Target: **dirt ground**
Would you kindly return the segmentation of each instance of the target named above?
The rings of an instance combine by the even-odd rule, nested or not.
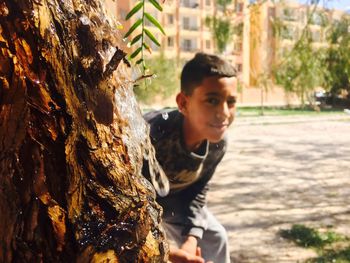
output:
[[[280,229],[288,229],[294,224],[303,224],[314,227],[332,227],[332,230],[350,236],[350,129],[350,115],[340,114],[332,117],[321,116],[315,117],[280,117],[238,118],[229,131],[229,148],[214,177],[208,199],[210,209],[228,230],[230,242],[232,262],[239,263],[273,263],[302,262],[306,259],[317,256],[313,250],[299,248],[292,243],[281,238],[278,233]]]

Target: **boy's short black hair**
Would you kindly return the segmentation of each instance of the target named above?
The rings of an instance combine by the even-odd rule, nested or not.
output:
[[[225,60],[218,56],[204,53],[201,52],[196,54],[194,58],[188,61],[183,68],[181,75],[181,91],[187,95],[191,95],[196,86],[199,86],[202,82],[204,78],[213,76],[224,77],[236,77],[237,73],[235,67]]]

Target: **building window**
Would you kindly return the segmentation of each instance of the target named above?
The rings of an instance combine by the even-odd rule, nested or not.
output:
[[[233,32],[236,36],[241,37],[243,36],[244,23],[242,22],[240,22],[233,27]]]
[[[276,15],[276,9],[273,7],[269,7],[268,9],[268,13],[269,17],[275,17]]]
[[[296,21],[298,18],[294,9],[286,8],[283,11],[283,19],[287,21]]]
[[[183,0],[181,1],[183,6],[186,7],[190,7],[190,0]]]
[[[243,69],[242,64],[236,64],[236,68],[238,72],[242,72]]]
[[[243,46],[242,42],[238,42],[234,43],[234,51],[238,53],[242,52],[243,48]]]
[[[243,8],[244,4],[242,2],[238,2],[236,5],[236,12],[238,13],[242,13],[243,12]]]
[[[205,43],[206,49],[211,49],[211,41],[209,40],[205,40]]]
[[[183,29],[187,29],[187,31],[190,27],[190,21],[189,17],[183,17]]]
[[[321,35],[320,31],[312,31],[311,33],[311,37],[313,42],[321,42]]]
[[[197,21],[195,17],[192,19],[189,17],[183,17],[182,20],[182,28],[186,30],[194,30],[194,31],[198,30]]]
[[[313,13],[311,19],[310,23],[315,25],[324,26],[326,24],[326,20],[324,15],[320,13]]]
[[[192,48],[191,40],[187,39],[186,38],[183,42],[183,48],[185,51],[189,51],[193,49]]]
[[[174,15],[172,14],[167,14],[167,19],[168,25],[173,25],[174,23]]]
[[[206,0],[206,2],[205,2],[207,6],[210,6],[211,4],[211,0]]]
[[[160,50],[159,49],[159,46],[157,45],[152,41],[149,42],[149,43],[151,50],[156,51]],[[158,34],[154,34],[155,38],[160,42],[160,40]]]
[[[170,47],[174,47],[174,37],[167,37],[167,46]]]
[[[196,40],[190,39],[183,39],[181,42],[181,46],[182,50],[187,51],[195,51],[197,49]]]
[[[296,33],[294,29],[290,27],[289,27],[286,26],[282,28],[281,33],[281,37],[284,39],[292,40],[296,37]]]
[[[182,6],[192,8],[197,8],[199,5],[197,1],[191,0],[182,0],[181,3]]]
[[[196,1],[192,0],[182,0],[181,3],[182,6],[190,8],[197,8],[199,5],[200,4]]]

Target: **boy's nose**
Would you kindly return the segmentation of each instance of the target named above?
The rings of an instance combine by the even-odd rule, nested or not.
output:
[[[230,110],[227,104],[228,103],[223,103],[223,105],[218,110],[216,114],[219,119],[225,119],[229,117],[230,117]]]
[[[229,106],[228,103],[224,103],[224,110],[226,117],[229,117],[231,115],[231,111]]]

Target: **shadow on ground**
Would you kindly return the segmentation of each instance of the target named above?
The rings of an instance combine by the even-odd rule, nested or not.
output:
[[[227,229],[229,234],[233,262],[302,262],[308,258],[317,256],[313,251],[300,248],[278,236],[279,229],[290,228],[294,223],[307,224],[317,227],[330,226],[346,235],[350,235],[350,205],[348,201],[350,194],[349,170],[350,164],[350,122],[342,121],[327,121],[262,125],[236,125],[229,132],[230,145],[227,154],[218,168],[213,180],[208,198],[210,208]]]

